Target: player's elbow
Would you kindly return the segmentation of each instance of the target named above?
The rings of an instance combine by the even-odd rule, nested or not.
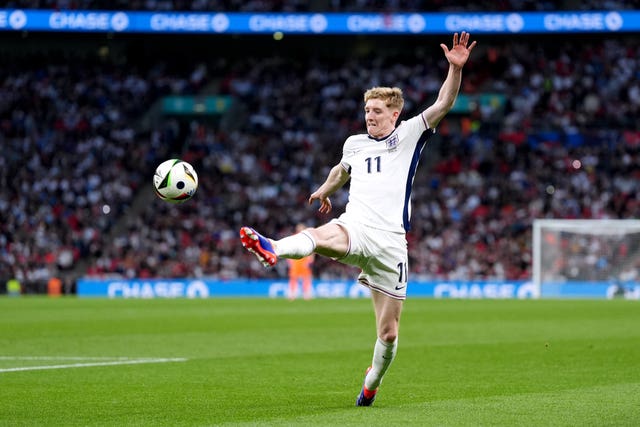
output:
[[[439,105],[438,111],[440,114],[440,119],[442,119],[453,107],[455,103],[457,96],[447,96],[445,97],[444,98],[440,100]]]
[[[428,123],[431,128],[435,128],[438,124],[444,117],[452,108],[455,101],[455,99],[450,102],[444,100],[438,101],[426,110],[425,111],[424,116]]]

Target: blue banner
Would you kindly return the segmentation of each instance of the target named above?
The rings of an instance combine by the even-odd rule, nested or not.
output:
[[[546,283],[542,285],[541,297],[546,298],[560,298],[564,297],[575,298],[605,298],[609,299],[616,298],[620,298],[640,300],[640,284],[636,282],[565,282],[563,283]]]
[[[184,298],[233,297],[262,297],[279,298],[288,297],[289,287],[288,280],[253,280],[241,279],[229,280],[195,279],[85,279],[78,280],[77,287],[77,295],[83,297],[136,298]],[[314,281],[313,286],[313,296],[319,298],[356,298],[369,296],[369,289],[354,282],[342,281]]]
[[[270,34],[279,32],[285,34],[448,34],[453,32],[468,31],[472,33],[506,34],[529,33],[608,33],[640,31],[640,11],[585,11],[470,13],[249,13],[149,12],[74,10],[40,10],[0,9],[0,30],[16,31],[93,32],[223,34]]]
[[[248,280],[244,279],[230,280],[196,279],[99,279],[83,278],[77,284],[77,295],[83,297],[136,298],[197,298],[220,297],[259,297],[282,298],[288,297],[289,288],[288,280]],[[500,299],[523,298],[538,298],[538,291],[530,282],[518,281],[509,282],[505,281],[412,281],[408,289],[408,297],[461,298],[487,298]],[[334,280],[316,280],[313,284],[313,296],[317,298],[358,298],[370,296],[369,289],[354,281]]]
[[[77,282],[77,294],[81,297],[135,298],[198,298],[221,297],[257,297],[284,298],[288,297],[289,287],[287,280],[254,280],[242,279],[226,280],[204,279],[104,279],[83,278]],[[411,281],[408,289],[407,298],[420,297],[443,298],[486,299],[571,298],[590,298],[603,299],[620,298],[640,300],[640,283],[626,283],[588,282],[543,284],[540,290],[531,281]],[[354,281],[334,280],[315,280],[313,284],[313,297],[318,298],[356,298],[367,297],[371,294],[368,289]]]

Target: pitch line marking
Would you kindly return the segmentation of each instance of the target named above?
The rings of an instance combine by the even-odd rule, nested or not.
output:
[[[159,359],[152,357],[128,357],[120,356],[122,357],[98,356],[0,356],[0,360],[102,360],[107,361],[130,360],[142,360]]]
[[[74,368],[105,366],[128,365],[137,364],[160,363],[168,363],[185,362],[189,359],[183,358],[111,358],[111,361],[104,360],[109,358],[105,358],[101,361],[82,363],[64,364],[52,365],[31,366],[8,368],[0,368],[0,373],[37,370],[69,369]],[[88,360],[97,358],[65,357],[54,357],[42,359],[38,357],[2,357],[1,360]]]

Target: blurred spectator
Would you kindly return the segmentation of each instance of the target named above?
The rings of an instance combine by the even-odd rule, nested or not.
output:
[[[289,273],[289,292],[288,297],[290,300],[294,300],[298,298],[300,287],[302,287],[302,295],[305,300],[311,299],[313,290],[312,286],[313,274],[312,265],[315,259],[315,254],[312,254],[305,257],[297,259],[287,259],[286,261],[288,265]],[[295,227],[296,233],[300,233],[307,228],[305,224],[301,223]]]
[[[16,296],[20,296],[21,292],[22,292],[22,288],[21,284],[19,280],[15,278],[10,278],[6,283],[6,287],[7,295],[15,297]]]

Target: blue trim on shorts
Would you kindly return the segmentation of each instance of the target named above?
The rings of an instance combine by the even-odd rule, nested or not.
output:
[[[394,299],[401,300],[406,300],[406,293],[403,295],[399,295],[391,293],[387,290],[381,287],[379,287],[370,283],[369,281],[365,279],[359,278],[358,281],[360,285],[367,287],[373,291],[376,291]]]

